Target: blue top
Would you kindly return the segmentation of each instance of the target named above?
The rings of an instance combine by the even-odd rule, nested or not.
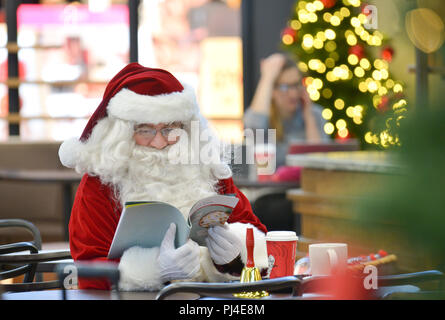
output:
[[[292,118],[283,120],[283,140],[276,143],[276,165],[277,167],[285,165],[285,158],[288,152],[288,148],[291,143],[306,142],[306,138],[305,125],[301,108],[298,107]],[[267,142],[267,129],[269,129],[269,116],[256,112],[249,108],[244,115],[244,124],[245,128],[256,129],[261,129],[265,130],[265,142]],[[313,114],[323,142],[328,142],[332,139],[324,131],[324,126],[326,122],[322,116],[322,107],[316,104],[313,104],[311,109]]]

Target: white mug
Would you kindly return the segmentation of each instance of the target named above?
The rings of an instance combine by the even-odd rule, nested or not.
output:
[[[335,268],[337,272],[342,272],[346,270],[348,256],[347,249],[347,244],[341,243],[322,243],[318,244],[313,244],[309,245],[309,256],[310,262],[311,274],[315,276],[326,276],[331,275],[334,268]]]

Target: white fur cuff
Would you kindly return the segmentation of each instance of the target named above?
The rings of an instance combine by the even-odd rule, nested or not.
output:
[[[144,248],[135,246],[126,250],[122,256],[119,264],[120,278],[119,286],[120,290],[129,291],[149,290],[153,291],[161,289],[163,286],[158,268],[157,258],[159,254],[159,247],[151,248]]]
[[[239,280],[239,277],[236,277],[229,274],[225,274],[218,271],[215,266],[209,252],[208,248],[201,246],[200,249],[200,261],[202,273],[203,273],[204,281],[213,282],[226,282],[232,280]]]

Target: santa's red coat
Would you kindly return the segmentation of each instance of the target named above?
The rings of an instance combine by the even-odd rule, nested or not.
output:
[[[70,248],[72,256],[75,261],[108,261],[107,255],[118,224],[122,208],[120,204],[114,197],[113,189],[107,185],[102,184],[99,178],[85,174],[82,179],[78,188],[72,210],[69,227],[70,241]],[[265,233],[267,232],[266,228],[253,213],[250,203],[243,193],[234,185],[232,178],[219,180],[218,189],[219,194],[234,194],[240,200],[227,222],[232,223],[236,222],[250,224],[254,226],[259,230]],[[79,288],[84,289],[101,289],[110,290],[109,282],[105,280],[92,280],[79,278]],[[114,260],[117,264],[120,260]]]

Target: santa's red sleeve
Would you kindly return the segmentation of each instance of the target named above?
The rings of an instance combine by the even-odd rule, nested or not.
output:
[[[74,261],[108,261],[107,256],[120,216],[120,207],[111,201],[111,189],[101,183],[99,179],[85,174],[82,179],[78,187],[72,210],[69,227],[70,250]],[[106,280],[95,280],[79,278],[78,285],[80,289],[88,288],[91,289],[109,289],[111,284]],[[117,263],[119,260],[112,260]]]
[[[250,224],[256,227],[260,231],[267,234],[267,229],[265,225],[264,226],[256,215],[253,212],[249,201],[243,193],[238,189],[234,183],[232,178],[228,178],[219,181],[219,190],[218,190],[220,194],[233,194],[240,200],[230,216],[228,223],[239,223]]]

